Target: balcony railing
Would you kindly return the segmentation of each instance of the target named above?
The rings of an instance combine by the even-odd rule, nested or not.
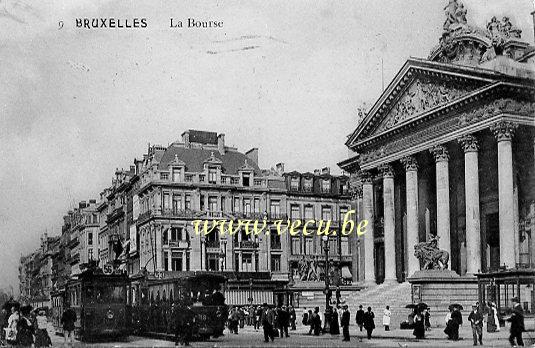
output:
[[[205,242],[205,246],[208,248],[219,248],[220,246],[220,240],[208,240],[206,241]]]
[[[276,243],[271,243],[271,249],[276,250],[281,250],[282,248],[281,243],[279,242],[274,242]]]
[[[273,220],[277,220],[281,219],[284,220],[288,218],[288,215],[285,213],[275,212],[277,213],[270,212],[268,216],[269,216],[269,219]]]
[[[244,248],[251,249],[258,248],[259,245],[258,242],[247,240],[245,241],[241,241],[239,245],[240,245],[240,248]]]

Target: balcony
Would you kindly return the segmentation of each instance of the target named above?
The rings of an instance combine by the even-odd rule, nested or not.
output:
[[[255,249],[259,247],[259,246],[258,242],[247,240],[245,241],[241,241],[239,245],[241,247],[239,248],[250,249]]]
[[[107,222],[110,223],[114,221],[120,217],[124,215],[124,211],[122,206],[119,207],[113,210],[113,212],[107,215]]]
[[[184,176],[185,182],[193,182],[193,175],[191,174],[185,174],[185,178]]]
[[[275,213],[271,212],[270,211],[269,216],[268,214],[270,220],[284,220],[288,219],[288,215],[286,213],[274,212]]]
[[[220,240],[208,240],[204,242],[206,243],[205,244],[206,248],[220,248],[221,243]]]
[[[71,240],[68,245],[70,249],[72,249],[79,245],[80,243],[79,244],[79,239],[77,238],[75,238]]]
[[[187,218],[192,218],[197,216],[198,212],[188,209],[163,209],[160,215],[166,217]],[[153,214],[156,215],[158,214]]]
[[[282,250],[282,247],[280,242],[272,242],[271,245],[271,249],[274,250]]]

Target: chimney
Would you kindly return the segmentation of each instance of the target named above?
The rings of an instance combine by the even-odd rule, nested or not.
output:
[[[276,166],[276,170],[279,175],[282,175],[284,172],[284,163],[277,163]]]
[[[130,170],[128,171],[132,174],[135,174],[136,172],[136,167],[132,165],[130,165]]]
[[[190,141],[189,134],[189,130],[182,133],[182,142],[183,142],[185,147],[188,148],[190,147]]]
[[[320,169],[314,169],[314,175],[319,176],[321,173]]]
[[[91,199],[90,201],[89,199],[89,204],[91,205],[95,205],[96,204],[96,200],[95,199]]]
[[[251,149],[244,154],[255,163],[258,165],[258,148],[253,148]]]
[[[225,134],[222,133],[218,135],[217,140],[218,146],[218,150],[221,155],[224,155],[225,153]]]
[[[330,167],[325,167],[321,169],[321,173],[324,174],[330,174]]]
[[[82,209],[86,207],[86,201],[83,201],[79,202],[79,209]]]

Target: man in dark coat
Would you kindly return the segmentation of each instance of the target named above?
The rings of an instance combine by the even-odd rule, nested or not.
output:
[[[76,312],[73,310],[67,302],[66,307],[66,308],[62,315],[61,319],[61,323],[63,327],[64,336],[64,340],[66,344],[68,340],[72,343],[72,341],[74,336],[75,324],[77,317]]]
[[[515,297],[510,300],[513,302],[513,309],[511,317],[506,320],[511,322],[510,331],[509,341],[511,346],[515,346],[515,338],[517,346],[524,346],[524,344],[522,336],[522,332],[525,331],[523,310],[520,304],[519,297]]]
[[[367,332],[367,338],[371,340],[373,329],[374,331],[375,325],[374,320],[375,316],[373,312],[371,307],[368,307],[367,312],[364,313],[364,321],[363,325]]]
[[[189,306],[185,305],[185,303],[180,303],[176,310],[175,317],[176,322],[175,333],[175,345],[182,344],[188,347],[192,336],[195,317],[194,313]]]
[[[280,312],[279,323],[281,331],[280,330],[280,335],[281,339],[284,336],[288,338],[289,337],[288,330],[290,323],[290,314],[287,307],[283,306]]]
[[[348,306],[344,304],[343,308],[343,312],[341,318],[341,324],[343,331],[343,341],[350,341],[349,329],[350,321],[350,314],[348,310]]]
[[[274,339],[274,326],[275,316],[274,312],[270,309],[266,302],[265,304],[264,302],[261,318],[261,322],[263,327],[264,336],[264,340],[265,342],[269,342],[269,340],[273,341]]]
[[[473,335],[473,339],[474,345],[480,344],[483,345],[482,341],[483,321],[483,316],[479,309],[477,305],[474,304],[472,307],[472,311],[469,315],[468,320],[471,324],[472,331]]]
[[[289,306],[290,323],[291,329],[292,330],[296,330],[296,314],[295,310],[293,306]]]
[[[463,322],[461,313],[459,307],[455,307],[451,315],[452,333],[452,339],[456,341],[457,340],[459,340],[459,327],[461,326]]]
[[[365,313],[362,305],[359,305],[359,308],[356,313],[356,324],[359,326],[360,330],[361,332],[363,328],[364,319],[364,315]]]

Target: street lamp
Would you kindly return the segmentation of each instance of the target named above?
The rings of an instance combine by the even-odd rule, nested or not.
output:
[[[324,290],[326,297],[324,317],[324,326],[323,331],[326,333],[330,332],[330,328],[332,312],[330,305],[331,292],[329,286],[329,245],[328,241],[329,241],[328,235],[324,235],[322,238],[323,244],[323,249],[325,253],[325,263],[324,272],[325,290]]]

